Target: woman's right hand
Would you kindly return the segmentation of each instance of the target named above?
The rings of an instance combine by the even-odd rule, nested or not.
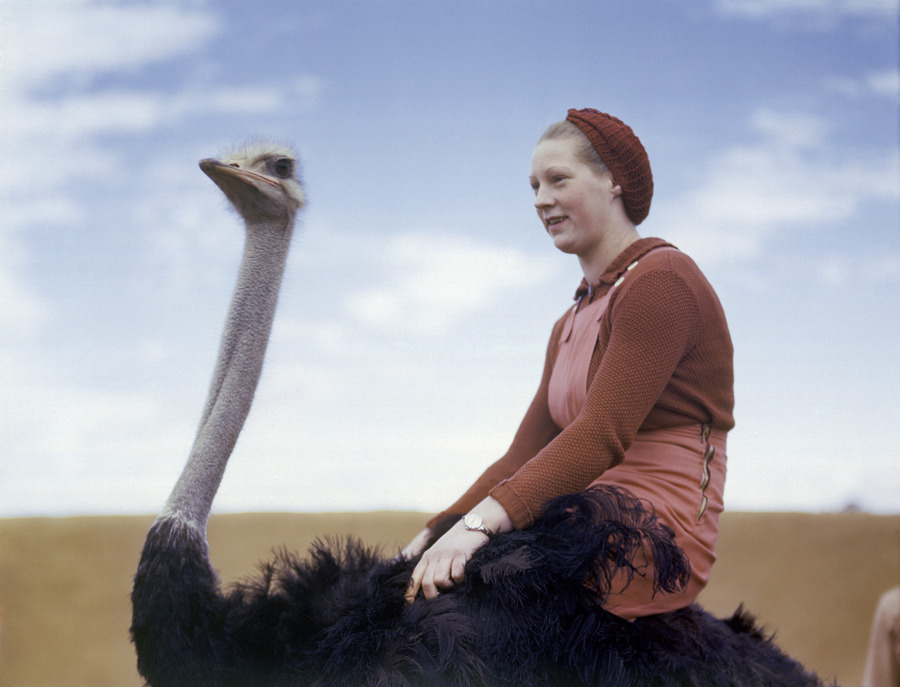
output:
[[[427,546],[434,536],[434,534],[431,529],[427,527],[419,532],[407,546],[402,549],[400,555],[407,560],[412,559],[423,553]]]

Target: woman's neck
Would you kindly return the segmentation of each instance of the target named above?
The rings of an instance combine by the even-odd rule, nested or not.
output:
[[[635,227],[629,224],[614,232],[609,232],[607,240],[601,243],[593,254],[586,256],[578,256],[585,278],[589,284],[594,284],[602,277],[613,260],[626,248],[634,242],[641,239]]]

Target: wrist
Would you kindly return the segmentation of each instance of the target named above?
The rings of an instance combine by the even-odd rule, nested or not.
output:
[[[479,513],[471,512],[464,516],[462,520],[464,528],[468,531],[478,531],[490,536],[491,532],[487,528],[484,523],[482,516]]]
[[[487,497],[468,513],[462,520],[462,524],[465,529],[471,531],[480,531],[486,534],[497,534],[513,530],[512,522],[502,505],[491,497]]]

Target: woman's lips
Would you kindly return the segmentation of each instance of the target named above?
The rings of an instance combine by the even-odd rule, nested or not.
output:
[[[565,221],[566,217],[564,216],[556,216],[552,217],[546,218],[545,223],[547,230],[552,232],[556,228],[557,228]]]

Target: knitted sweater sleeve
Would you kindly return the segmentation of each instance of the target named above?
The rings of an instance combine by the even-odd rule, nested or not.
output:
[[[612,297],[592,362],[600,361],[592,378],[584,406],[579,416],[512,476],[496,485],[489,493],[504,506],[516,528],[527,527],[542,512],[544,504],[551,498],[585,489],[606,470],[621,462],[637,431],[675,373],[679,362],[697,341],[700,325],[700,312],[694,293],[683,277],[674,270],[661,269],[649,271],[626,281]]]

